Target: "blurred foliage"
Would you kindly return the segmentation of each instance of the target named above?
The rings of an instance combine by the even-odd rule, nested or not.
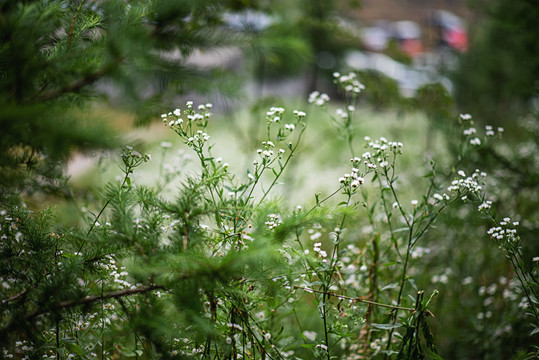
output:
[[[377,72],[357,73],[368,90],[360,96],[376,109],[410,113],[420,108],[425,116],[397,117],[389,128],[387,113],[369,113],[373,120],[348,121],[349,141],[387,130],[407,147],[394,177],[380,178],[385,164],[355,195],[359,200],[321,209],[317,192],[313,210],[288,210],[288,205],[269,200],[252,207],[256,194],[234,198],[234,194],[252,186],[253,171],[234,176],[218,158],[201,152],[202,176],[182,177],[175,198],[163,198],[161,177],[155,187],[131,184],[132,168],[126,169],[124,180],[93,191],[100,197],[84,199],[89,208],[70,212],[76,229],[61,228],[49,211],[30,211],[14,192],[29,196],[34,191],[73,196],[62,175],[66,162],[72,152],[117,147],[121,141],[106,122],[86,115],[94,100],[111,99],[113,104],[136,111],[142,124],[182,93],[193,90],[234,92],[224,69],[201,70],[184,62],[190,54],[220,46],[239,46],[253,62],[256,79],[293,75],[309,69],[314,88],[321,72],[332,72],[347,48],[355,46],[355,37],[339,25],[338,15],[349,2],[277,2],[274,14],[267,3],[247,0],[213,1],[6,1],[0,2],[0,129],[0,234],[0,292],[1,298],[0,343],[21,358],[21,344],[35,344],[34,356],[93,358],[92,351],[121,358],[183,358],[189,355],[220,358],[247,357],[314,358],[326,355],[320,345],[333,343],[332,355],[385,357],[384,349],[395,349],[398,358],[430,357],[498,359],[532,357],[536,342],[524,289],[494,240],[485,235],[491,221],[476,211],[477,205],[452,207],[439,216],[431,192],[443,193],[457,170],[485,170],[494,217],[518,220],[524,264],[533,278],[537,273],[539,206],[538,120],[529,107],[537,92],[537,8],[531,1],[500,1],[486,12],[483,26],[456,77],[458,105],[480,123],[506,124],[507,145],[485,142],[463,157],[462,127],[457,126],[455,103],[442,84],[430,84],[419,89],[413,99],[403,99],[395,81]],[[298,150],[320,156],[282,176],[286,196],[317,179],[314,163],[340,169],[351,154],[326,120],[313,118],[314,140]],[[260,30],[233,31],[223,23],[222,12],[255,9],[281,17],[279,22]],[[237,125],[251,148],[271,150],[264,127],[249,117],[252,126]],[[417,227],[406,225],[407,216],[429,222],[418,246],[408,246]],[[342,260],[330,266],[311,250],[313,240]],[[399,213],[389,192],[394,187],[408,213]],[[255,106],[258,113],[281,100],[260,99]],[[276,157],[273,172],[277,180],[286,164]],[[350,296],[344,301],[329,294],[337,289]],[[440,294],[431,305],[421,291]],[[410,307],[393,317],[395,303]],[[388,306],[374,307],[359,300],[375,300]],[[288,123],[273,141],[284,141]],[[267,225],[278,218],[281,222],[273,233]],[[396,328],[393,344],[383,344]],[[429,169],[424,160],[440,159]],[[132,160],[142,161],[139,153],[131,151]],[[294,288],[311,286],[320,293]],[[193,145],[187,136],[180,141]]]
[[[459,59],[459,67],[454,77],[457,101],[464,111],[474,114],[481,122],[509,126],[513,120],[534,110],[533,105],[539,95],[538,89],[539,73],[539,44],[536,40],[539,36],[539,28],[537,24],[539,17],[539,8],[535,0],[494,0],[496,1],[480,2],[475,6],[480,15],[476,23],[472,28],[470,49]]]
[[[346,51],[352,48],[357,48],[359,41],[353,31],[343,24],[343,20],[346,19],[346,12],[361,5],[356,1],[332,1],[328,0],[318,1],[298,0],[292,3],[293,9],[287,9],[297,33],[309,46],[311,55],[309,60],[305,64],[307,71],[307,94],[320,88],[319,78],[329,78],[331,72],[339,69],[342,58]],[[289,1],[286,6],[290,7]]]
[[[386,54],[393,59],[403,64],[408,65],[412,65],[413,61],[413,59],[402,50],[400,45],[398,41],[397,41],[393,39],[388,42],[387,48],[385,51]]]
[[[537,193],[539,186],[539,165],[536,158],[539,137],[537,100],[539,95],[538,89],[539,73],[539,44],[537,40],[539,33],[537,22],[539,18],[539,8],[535,1],[525,0],[510,1],[504,0],[486,2],[474,1],[474,8],[478,13],[478,19],[471,32],[472,38],[470,49],[460,57],[458,69],[454,75],[455,97],[459,108],[473,115],[479,128],[488,124],[505,127],[507,131],[505,137],[506,145],[498,147],[485,147],[469,161],[470,166],[475,166],[495,175],[496,181],[493,185],[498,189],[497,208],[500,213],[520,215],[525,219],[521,230],[523,238],[533,239],[539,228],[538,198]],[[530,267],[532,257],[539,252],[537,242],[529,241],[524,244],[524,253]]]
[[[386,108],[393,108],[400,109],[405,106],[406,100],[401,95],[398,83],[393,79],[376,70],[357,71],[358,77],[368,90],[364,93],[363,98],[372,106],[376,109],[379,110]]]
[[[146,123],[162,103],[171,101],[170,95],[193,90],[218,91],[220,83],[230,96],[234,91],[223,78],[223,71],[206,70],[202,71],[186,63],[186,58],[197,49],[207,50],[218,45],[231,44],[233,39],[222,26],[221,15],[227,5],[217,1],[132,1],[128,3],[119,0],[93,1],[25,1],[7,0],[0,3],[0,72],[2,80],[0,84],[0,122],[3,132],[0,142],[0,159],[2,196],[11,191],[29,191],[34,180],[39,182],[37,189],[57,188],[63,165],[72,152],[113,146],[119,141],[105,124],[95,119],[84,119],[78,115],[88,110],[93,100],[106,97],[114,101],[115,106],[121,106],[137,113],[140,121]],[[75,106],[85,110],[79,112],[71,111]],[[231,2],[230,7],[237,8],[239,4]],[[221,75],[221,82],[212,81]]]

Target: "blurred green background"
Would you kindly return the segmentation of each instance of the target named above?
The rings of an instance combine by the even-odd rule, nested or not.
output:
[[[94,211],[101,206],[103,186],[121,174],[115,164],[119,148],[128,143],[152,155],[152,162],[134,174],[139,183],[159,184],[166,172],[184,177],[193,171],[185,148],[162,124],[159,115],[184,105],[187,100],[214,103],[214,116],[208,128],[215,144],[213,152],[224,158],[238,177],[246,177],[244,170],[252,161],[261,137],[264,113],[270,105],[305,110],[308,114],[308,138],[277,191],[291,206],[314,201],[314,193],[329,194],[348,165],[348,150],[323,111],[309,106],[305,100],[312,90],[326,91],[341,108],[344,100],[331,84],[332,73],[354,71],[366,88],[358,104],[352,130],[359,150],[364,136],[385,137],[405,143],[405,154],[399,166],[399,185],[405,203],[421,195],[429,161],[435,158],[441,171],[449,171],[444,159],[456,153],[456,120],[459,113],[471,113],[478,130],[488,124],[505,128],[503,140],[483,148],[460,166],[472,172],[476,167],[491,175],[488,185],[497,214],[520,221],[520,234],[528,266],[537,269],[539,221],[538,99],[539,69],[539,6],[534,0],[360,1],[239,1],[21,1],[7,0],[0,3],[0,202],[14,193],[21,194],[31,209],[55,208],[57,224],[79,226],[87,209]],[[411,264],[417,288],[441,291],[434,308],[433,330],[441,355],[447,359],[523,359],[530,346],[539,343],[532,335],[509,264],[486,234],[487,222],[470,206],[445,213],[420,246],[429,250]],[[366,218],[357,218],[357,227],[367,226]],[[162,189],[172,195],[177,182]]]

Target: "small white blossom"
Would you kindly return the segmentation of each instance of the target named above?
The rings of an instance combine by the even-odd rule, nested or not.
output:
[[[479,138],[475,137],[476,138],[470,139],[470,144],[476,146],[482,145],[481,144],[481,140]]]
[[[328,100],[329,102],[329,97],[327,94],[318,92],[319,91],[314,91],[309,95],[308,102],[312,104],[314,104],[320,107],[324,105]]]

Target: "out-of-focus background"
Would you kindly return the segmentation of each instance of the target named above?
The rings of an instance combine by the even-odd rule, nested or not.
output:
[[[187,148],[161,121],[160,114],[184,107],[188,99],[198,104],[213,103],[213,116],[207,128],[215,144],[213,153],[224,158],[236,176],[244,178],[259,146],[266,111],[271,105],[307,111],[309,125],[305,141],[277,191],[290,206],[313,201],[313,193],[330,193],[348,167],[349,151],[330,123],[327,114],[305,102],[311,91],[326,92],[334,102],[327,110],[332,115],[345,101],[332,82],[332,74],[354,72],[366,87],[357,104],[353,130],[359,150],[364,136],[384,136],[406,144],[398,181],[404,202],[421,195],[421,181],[430,160],[436,160],[443,170],[447,158],[456,154],[454,126],[460,113],[472,114],[476,128],[482,131],[486,125],[505,128],[503,141],[480,148],[476,154],[459,165],[468,169],[480,168],[493,176],[488,184],[497,213],[519,221],[524,253],[531,268],[537,265],[539,212],[538,102],[539,70],[539,4],[534,0],[325,0],[231,1],[156,1],[126,5],[120,1],[85,1],[25,4],[13,0],[0,3],[0,32],[3,44],[0,50],[0,155],[2,195],[10,190],[23,194],[33,209],[55,206],[59,224],[76,227],[89,209],[94,212],[101,206],[103,185],[121,175],[116,165],[119,146],[128,144],[152,155],[152,162],[133,174],[138,183],[161,184],[165,177],[175,180],[163,187],[163,196],[172,195],[182,179],[196,171]],[[441,295],[434,306],[433,332],[444,359],[519,359],[538,338],[530,335],[525,306],[506,260],[486,234],[486,222],[474,211],[464,210],[448,213],[426,239],[413,271],[418,288],[438,289]]]

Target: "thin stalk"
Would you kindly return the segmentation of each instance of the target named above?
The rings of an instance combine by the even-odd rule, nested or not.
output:
[[[399,210],[405,221],[408,228],[411,228],[411,224],[409,220],[407,215],[402,208],[401,204],[398,198],[398,196],[393,185],[394,180],[395,180],[393,175],[390,180],[389,175],[389,174],[387,169],[385,167],[384,174],[389,183],[389,187],[394,198],[397,204],[397,206]]]
[[[537,311],[537,307],[535,304],[529,291],[531,291],[537,301],[537,295],[533,287],[526,283],[526,279],[525,281],[526,274],[530,274],[532,277],[531,272],[526,269],[521,260],[522,257],[519,253],[518,256],[513,249],[504,243],[499,244],[504,248],[507,253],[512,266],[519,281],[525,293],[527,299],[532,309],[535,319],[539,324],[539,314]],[[490,218],[496,226],[501,226],[490,212],[489,214],[488,214]]]
[[[351,297],[339,294],[335,294],[334,292],[330,291],[325,292],[328,296],[334,297],[340,300],[349,300],[353,302],[358,302],[396,310],[403,310],[408,311],[413,313],[416,310],[413,308],[404,307],[393,305],[385,304],[373,301],[368,300],[363,297]],[[314,289],[300,286],[294,286],[295,289],[302,290],[311,293],[316,293],[323,294],[324,292],[319,290]]]
[[[515,270],[515,273],[524,291],[534,315],[535,319],[539,324],[539,315],[536,309],[535,302],[533,301],[529,292],[530,288],[535,295],[536,295],[532,287],[526,284],[525,280],[521,277],[526,275],[525,274],[523,269],[519,261],[514,254],[508,252],[510,261],[512,265]],[[524,275],[519,274],[519,270]],[[516,260],[516,265],[515,263]]]
[[[110,203],[120,192],[127,182],[128,177],[129,179],[129,175],[132,171],[132,168],[128,168],[130,169],[126,169],[125,175],[121,185],[119,191],[109,198],[100,211],[94,220],[94,221],[91,226],[87,233],[88,236],[91,233],[98,221],[98,220],[104,211]],[[81,251],[82,247],[79,249],[79,253]]]
[[[412,246],[413,235],[412,237],[414,223],[412,223],[409,229],[409,232],[407,248],[405,260],[403,267],[400,283],[400,286],[397,301],[397,306],[400,306],[402,298],[403,291],[406,279],[406,275]],[[398,317],[398,312],[399,308],[396,308],[392,313],[392,325],[396,324]],[[392,327],[389,334],[387,343],[386,350],[389,350],[394,330]]]
[[[312,207],[306,214],[307,215],[308,215],[318,207],[320,207],[322,203],[323,203],[328,200],[332,197],[338,193],[342,190],[343,186],[341,186],[335,191],[321,200],[317,202],[317,204]]]
[[[263,201],[269,193],[286,168],[294,153],[298,147],[301,141],[302,136],[305,130],[305,126],[299,134],[297,139],[296,144],[291,150],[285,162],[279,172],[275,177],[273,181],[263,195],[259,202],[260,203],[264,202]]]
[[[59,359],[60,359],[59,353],[60,347],[60,336],[59,332],[60,332],[59,320],[57,317],[56,320],[55,326],[56,332],[55,336],[56,340],[56,358]]]
[[[328,336],[327,321],[326,311],[327,307],[326,301],[328,300],[326,297],[328,293],[327,290],[329,290],[326,285],[322,294],[322,304],[323,302],[322,310],[323,322],[325,339],[327,360],[330,360],[330,353]]]
[[[384,195],[382,182],[380,176],[378,176],[378,182],[380,190],[380,196],[382,201],[382,205],[387,218],[389,230],[390,231],[391,239],[392,242],[399,258],[400,259],[402,260],[402,255],[401,255],[398,247],[398,243],[394,235],[394,231],[390,215],[391,213],[387,205],[387,202]]]

